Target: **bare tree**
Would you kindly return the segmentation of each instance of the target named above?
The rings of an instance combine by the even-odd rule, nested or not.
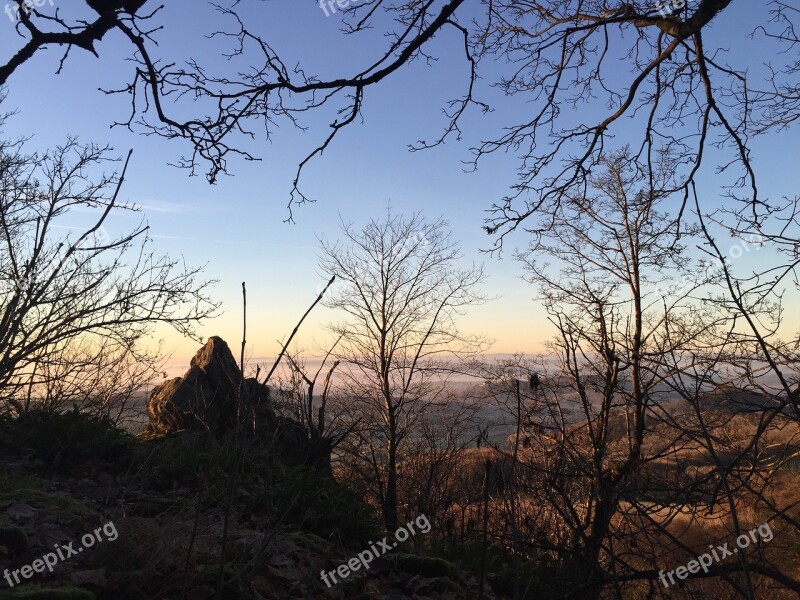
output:
[[[179,163],[194,172],[199,164],[207,166],[207,178],[213,183],[226,169],[230,154],[249,160],[256,159],[235,136],[252,139],[257,125],[269,133],[279,121],[297,126],[299,117],[310,108],[330,107],[340,115],[333,124],[332,131],[298,168],[298,179],[304,164],[324,150],[340,130],[357,120],[366,88],[383,80],[418,55],[422,46],[436,34],[465,0],[451,0],[439,8],[428,2],[423,8],[415,8],[411,21],[397,20],[401,30],[383,52],[381,58],[365,69],[343,76],[338,75],[325,80],[306,74],[300,66],[286,67],[297,61],[284,59],[235,12],[240,0],[232,0],[225,5],[211,4],[228,24],[210,36],[233,40],[229,55],[235,62],[249,62],[253,68],[244,67],[233,77],[227,73],[214,74],[205,66],[192,59],[182,66],[158,55],[157,36],[163,26],[159,21],[163,7],[144,0],[87,1],[71,7],[29,7],[24,0],[15,0],[6,11],[17,20],[16,29],[21,41],[18,51],[0,64],[0,86],[8,83],[11,77],[42,50],[52,47],[64,49],[58,72],[72,52],[85,51],[98,56],[97,46],[100,41],[115,36],[125,44],[134,67],[128,84],[118,89],[104,88],[105,93],[129,96],[131,101],[130,116],[116,124],[173,139],[189,141],[192,151]],[[179,100],[189,93],[201,113],[188,117],[183,111],[189,107]],[[295,181],[291,199],[305,200]]]
[[[180,259],[159,257],[148,250],[147,226],[141,224],[132,231],[114,237],[104,227],[112,211],[121,209],[117,199],[125,175],[92,177],[93,169],[109,161],[109,149],[95,146],[82,146],[73,140],[43,155],[26,155],[19,144],[0,143],[0,279],[3,285],[0,295],[0,387],[3,399],[22,411],[21,395],[51,385],[69,368],[71,378],[76,381],[99,367],[87,358],[133,357],[146,351],[142,347],[156,323],[168,324],[184,335],[193,335],[193,325],[215,313],[217,305],[207,297],[208,282],[199,280],[200,269],[186,267]],[[64,216],[82,208],[96,214],[83,230],[72,231],[62,225]]]
[[[335,404],[336,393],[333,387],[333,376],[341,361],[335,359],[326,372],[319,395],[315,397],[316,386],[339,341],[338,339],[326,353],[313,376],[308,376],[309,370],[298,352],[286,354],[290,369],[283,395],[289,399],[289,409],[303,426],[309,441],[309,453],[308,464],[324,475],[333,476],[332,465],[332,454],[343,441],[361,422],[358,418],[345,425],[342,418],[341,411]]]
[[[141,401],[152,387],[153,382],[161,378],[166,358],[159,352],[160,348],[138,348],[138,341],[125,348],[111,338],[84,337],[64,345],[60,352],[52,354],[47,362],[36,366],[40,372],[35,386],[31,380],[24,391],[24,412],[35,406],[48,411],[59,411],[67,408],[106,417],[119,425],[125,424],[133,428],[143,426],[141,406],[137,401]]]
[[[542,225],[522,259],[557,332],[549,356],[525,366],[525,373],[537,373],[541,390],[531,382],[524,394],[507,389],[507,410],[516,425],[512,451],[500,449],[516,468],[499,528],[499,538],[517,546],[532,559],[545,555],[557,559],[550,583],[563,593],[589,597],[667,594],[658,580],[670,563],[691,560],[716,539],[739,536],[762,522],[780,523],[784,541],[737,553],[735,559],[687,582],[690,595],[708,590],[707,577],[721,578],[734,594],[754,599],[759,590],[772,585],[787,591],[800,589],[798,578],[780,566],[780,543],[792,545],[796,500],[787,496],[799,431],[791,423],[793,417],[791,388],[763,380],[773,363],[787,381],[796,376],[796,357],[780,335],[779,289],[772,298],[754,277],[748,289],[732,280],[730,259],[706,261],[687,252],[688,243],[710,244],[707,225],[697,203],[694,224],[668,203],[675,190],[673,160],[662,154],[656,176],[626,150],[606,157],[586,193],[566,196],[541,208]],[[776,213],[786,225],[788,214]]]
[[[475,149],[475,165],[487,154],[509,150],[520,156],[520,178],[507,196],[494,205],[486,230],[503,236],[519,227],[547,201],[564,197],[586,185],[592,169],[599,166],[606,141],[631,119],[639,158],[651,171],[663,145],[681,149],[681,179],[676,182],[685,209],[690,188],[704,165],[712,163],[730,175],[730,200],[745,203],[756,213],[761,201],[749,149],[752,137],[770,129],[794,124],[797,114],[796,8],[779,0],[765,4],[762,23],[754,23],[755,35],[775,49],[771,76],[748,75],[747,64],[724,64],[717,55],[724,50],[707,32],[722,26],[737,4],[730,0],[681,0],[668,6],[651,1],[547,0],[522,3],[510,0],[361,1],[344,10],[347,35],[365,35],[376,29],[386,32],[387,45],[365,59],[365,67],[346,73],[308,74],[295,60],[278,54],[256,28],[237,12],[239,1],[218,6],[223,24],[211,35],[231,42],[230,55],[238,73],[217,73],[192,58],[184,64],[159,54],[157,38],[164,25],[160,7],[143,0],[79,3],[74,7],[24,9],[25,0],[17,0],[19,50],[0,64],[0,86],[44,49],[55,46],[64,49],[63,63],[72,51],[98,52],[97,43],[110,37],[122,41],[134,66],[127,85],[105,91],[130,97],[132,110],[117,124],[189,143],[191,150],[181,164],[192,170],[205,164],[210,182],[226,171],[229,156],[255,159],[245,147],[261,125],[267,136],[281,123],[299,127],[306,111],[331,111],[332,127],[298,167],[289,204],[308,199],[299,189],[300,174],[309,161],[328,148],[342,129],[358,122],[367,89],[381,84],[418,58],[429,58],[434,37],[455,45],[464,57],[465,91],[446,108],[443,130],[414,146],[420,150],[460,136],[463,116],[471,110],[488,111],[491,107],[480,99],[482,67],[498,58],[510,66],[505,73],[492,72],[490,80],[511,96],[521,96],[533,106],[530,116],[513,123],[499,136],[482,141]],[[575,123],[570,107],[584,109],[585,118]]]
[[[403,458],[398,467],[399,478],[402,482],[398,491],[399,503],[402,508],[399,515],[404,522],[424,513],[433,525],[434,535],[443,537],[455,534],[457,503],[474,491],[467,483],[469,450],[475,439],[474,433],[477,428],[478,399],[472,394],[449,388],[436,402],[427,406],[406,441],[403,451]]]
[[[334,355],[344,363],[339,372],[356,413],[367,424],[359,441],[349,444],[355,458],[368,464],[375,494],[388,529],[396,528],[398,515],[398,465],[403,448],[427,406],[437,402],[445,394],[448,375],[458,361],[482,349],[486,343],[482,338],[459,333],[456,321],[464,308],[485,301],[477,288],[483,279],[482,269],[477,267],[462,268],[458,266],[460,254],[447,229],[447,224],[442,218],[428,224],[419,213],[408,217],[395,215],[388,208],[385,218],[371,221],[360,230],[349,224],[341,224],[345,242],[330,243],[322,239],[320,267],[323,272],[336,276],[341,285],[326,304],[344,313],[344,319],[330,327],[340,340]]]

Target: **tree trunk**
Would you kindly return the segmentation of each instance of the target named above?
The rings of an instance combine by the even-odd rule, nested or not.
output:
[[[392,532],[397,529],[398,521],[397,479],[397,448],[394,422],[392,422],[389,441],[388,452],[388,461],[387,484],[384,512],[384,518],[387,531]]]

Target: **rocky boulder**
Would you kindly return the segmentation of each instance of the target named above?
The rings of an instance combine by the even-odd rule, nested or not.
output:
[[[257,408],[256,420],[271,428],[275,426],[276,418],[270,402],[268,387],[252,378],[245,379],[244,395],[240,391],[242,374],[226,342],[215,335],[192,358],[189,370],[181,377],[168,380],[155,388],[149,398],[147,408],[151,429],[158,433],[168,433],[182,430],[197,431],[209,431],[220,436],[236,425],[241,411],[245,410],[247,401]]]

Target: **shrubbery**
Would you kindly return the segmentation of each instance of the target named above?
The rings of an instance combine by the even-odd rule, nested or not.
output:
[[[52,466],[72,465],[97,459],[109,462],[129,455],[132,446],[133,438],[126,432],[115,425],[111,419],[75,412],[58,413],[40,410],[33,410],[14,418],[0,416],[0,446],[7,454],[13,454],[26,449],[33,451],[33,456]]]

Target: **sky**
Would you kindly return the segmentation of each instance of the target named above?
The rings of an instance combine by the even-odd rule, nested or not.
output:
[[[190,149],[185,145],[108,126],[127,117],[128,98],[100,93],[97,88],[117,88],[128,83],[133,65],[125,61],[128,45],[116,35],[107,36],[98,46],[99,60],[87,53],[73,52],[57,76],[59,54],[52,50],[37,56],[11,78],[2,110],[18,110],[5,127],[6,136],[29,135],[28,150],[45,150],[76,134],[81,141],[112,145],[120,156],[134,149],[122,196],[125,201],[141,205],[156,250],[195,265],[206,264],[206,277],[218,280],[211,294],[222,303],[223,315],[197,329],[202,339],[217,334],[238,348],[242,332],[241,282],[248,288],[248,353],[254,357],[274,356],[325,280],[316,268],[319,236],[336,239],[339,220],[361,223],[384,212],[388,202],[396,212],[423,211],[428,218],[447,218],[467,262],[484,263],[489,278],[483,288],[497,299],[469,311],[463,328],[495,338],[492,353],[538,352],[552,331],[511,250],[525,245],[525,235],[514,236],[502,257],[485,254],[493,241],[481,230],[486,209],[504,194],[515,180],[518,159],[512,153],[492,155],[476,172],[465,172],[470,148],[531,108],[521,99],[505,99],[487,85],[484,93],[497,109],[491,115],[469,114],[464,122],[464,139],[426,152],[408,152],[407,145],[439,132],[446,122],[440,111],[448,100],[463,95],[467,72],[455,31],[438,36],[429,49],[436,61],[413,63],[380,86],[367,90],[362,122],[341,132],[334,144],[306,170],[302,188],[317,202],[294,208],[294,223],[286,223],[288,198],[297,163],[324,138],[330,115],[309,115],[305,132],[282,125],[267,143],[262,136],[249,145],[261,162],[230,161],[232,176],[222,176],[215,186],[170,165]],[[340,14],[326,15],[314,0],[270,0],[242,2],[243,17],[291,64],[296,61],[310,73],[340,75],[360,69],[387,43],[378,30],[363,36],[342,36]],[[229,70],[222,40],[208,40],[205,35],[222,27],[221,16],[210,4],[196,0],[172,0],[163,10],[158,54],[180,63],[190,57],[218,72]],[[754,141],[754,154],[766,195],[786,194],[798,189],[797,142],[791,134]],[[746,36],[764,16],[762,3],[735,1],[707,35],[731,39],[728,49],[732,57],[746,56],[756,69],[770,58],[766,47]],[[315,354],[328,337],[323,326],[335,316],[318,307],[297,336],[296,348]],[[198,344],[161,328],[156,333],[174,360],[184,365]],[[3,63],[19,45],[10,20],[0,14],[0,57]],[[112,235],[134,226],[142,215],[117,216],[107,227]],[[487,83],[505,66],[484,64]],[[703,192],[711,198],[719,198],[711,175]],[[52,0],[53,9],[66,0]],[[742,264],[757,258],[743,256]]]

